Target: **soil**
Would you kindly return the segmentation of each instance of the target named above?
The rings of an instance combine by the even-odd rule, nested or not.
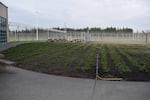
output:
[[[95,77],[95,66],[93,66],[93,69],[88,71],[79,70],[71,69],[59,69],[52,67],[54,68],[48,67],[43,68],[41,67],[37,67],[30,65],[25,65],[17,64],[18,67],[25,69],[34,71],[48,74],[58,75],[72,77],[83,78],[87,78],[94,79]],[[115,77],[122,78],[127,81],[150,81],[150,73],[146,72],[148,73],[137,72],[127,73],[116,73],[112,72],[106,73],[101,72],[101,75],[99,75],[106,78],[111,77]]]
[[[84,60],[85,56],[86,58],[87,53],[91,46],[91,45],[87,46],[81,53],[82,54],[76,55],[79,56],[74,59],[76,60],[73,60],[70,64],[69,62],[68,68],[71,68],[73,70],[74,69],[75,70],[77,65],[82,61],[80,60]]]
[[[128,57],[125,57],[116,47],[115,49],[121,57],[122,59],[125,63],[132,71],[132,73],[138,73],[139,71],[137,67],[133,65],[132,64],[127,58]]]
[[[34,71],[48,74],[58,75],[71,77],[84,78],[88,78],[92,79],[95,78],[95,73],[94,75],[95,71],[94,69],[93,68],[91,72],[91,70],[87,71],[79,70],[65,69],[58,69],[53,67],[53,68],[48,67],[42,68],[44,67],[37,67],[30,65],[25,65],[17,64],[17,68],[18,67],[25,69]]]
[[[132,71],[131,73],[117,73],[116,68],[115,70],[114,65],[109,53],[109,51],[107,47],[105,47],[107,54],[107,58],[108,66],[110,69],[111,70],[107,73],[104,73],[101,69],[100,67],[99,69],[99,73],[100,73],[102,77],[107,77],[105,78],[111,77],[115,77],[122,78],[127,81],[150,81],[150,73],[148,72],[139,72],[138,69],[134,68],[136,67],[132,65],[127,59],[128,58],[126,58],[121,54],[120,54],[127,65],[128,66],[129,66]],[[118,50],[116,51],[120,53]],[[101,63],[100,66],[102,66]]]
[[[74,57],[76,58],[68,64],[66,68],[65,69],[63,65],[61,68],[61,64],[57,63],[54,62],[52,65],[52,63],[47,66],[43,67],[38,65],[38,63],[35,63],[36,59],[33,63],[31,61],[30,64],[24,64],[18,63],[17,66],[24,69],[35,71],[43,73],[56,75],[67,76],[72,77],[85,78],[89,78],[93,79],[95,76],[95,70],[94,68],[96,67],[91,67],[94,69],[86,71],[85,71],[81,69],[82,70],[76,69],[76,67],[80,62],[82,60],[86,57],[87,53],[87,52],[91,46],[90,44],[89,46],[88,46],[83,50],[82,51],[84,52],[80,52],[82,53],[78,55],[74,55],[74,52],[73,54],[72,52],[73,56],[77,56],[78,57]],[[70,58],[66,56],[65,58],[63,57],[59,59],[61,61],[59,62],[64,62],[64,60]],[[45,59],[45,58],[46,57],[42,56],[43,58],[39,58],[41,59]],[[59,53],[55,53],[57,54],[52,54],[55,56]],[[53,56],[49,56],[48,58],[52,57]]]
[[[77,55],[76,59],[74,59],[68,66],[67,64],[67,68],[61,67],[60,64],[56,64],[56,63],[48,65],[48,66],[43,67],[38,65],[37,60],[40,61],[42,59],[48,60],[49,59],[54,57],[52,56],[47,56],[43,55],[39,57],[39,59],[32,60],[34,61],[29,63],[23,64],[19,63],[15,66],[25,69],[35,71],[48,74],[51,74],[65,76],[73,77],[84,78],[89,78],[94,79],[95,77],[95,62],[93,62],[93,65],[91,70],[85,71],[81,69],[82,70],[79,70],[75,68],[80,61],[85,59],[84,58],[88,55],[86,54],[89,48],[90,47],[87,47],[81,55]],[[111,70],[107,73],[104,73],[101,69],[101,64],[100,62],[99,70],[100,76],[105,77],[117,77],[122,78],[127,81],[150,81],[150,72],[144,72],[133,71],[130,73],[118,73],[114,66],[113,62],[110,56],[108,48],[106,46],[107,57],[108,65],[110,69]],[[132,64],[129,63],[126,58],[125,58],[121,55],[123,59],[126,63],[129,67],[130,65],[131,70],[135,70],[132,65]],[[137,59],[141,59],[141,57],[136,55],[132,54],[133,57]],[[62,52],[60,51],[58,51],[53,54],[55,56]],[[100,48],[98,48],[98,53],[100,52]],[[61,62],[63,62],[64,59],[63,58]],[[62,50],[62,51],[67,49],[66,48]],[[100,47],[99,44],[98,47]]]

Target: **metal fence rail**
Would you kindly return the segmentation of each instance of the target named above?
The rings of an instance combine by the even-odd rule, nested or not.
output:
[[[134,43],[138,44],[145,43],[150,43],[150,33],[116,33],[92,32],[90,30],[83,32],[70,32],[62,31],[54,29],[44,29],[46,30],[39,31],[38,34],[38,40],[49,40],[47,39],[56,40],[65,40],[67,41],[80,40],[84,42],[92,42],[109,43]],[[31,26],[23,24],[13,23],[9,23],[9,29],[10,31],[8,36],[8,40],[11,41],[32,41],[37,40],[37,34],[36,30],[28,31],[28,32],[24,30],[27,30],[36,29],[32,26]]]
[[[62,33],[47,31],[49,32],[39,32],[38,36],[39,38],[39,40],[58,39],[56,40],[62,39],[66,39],[64,40],[71,41],[77,39],[81,40],[85,42],[100,42],[105,43],[105,42],[107,43],[111,42],[111,43],[115,42],[122,43],[150,43],[150,34],[144,35],[146,34],[138,33],[132,33],[134,34],[128,33],[94,33],[78,32],[72,32]],[[9,35],[9,40],[12,41],[32,41],[36,40],[36,34],[35,32],[31,33],[24,33],[14,32],[10,32]]]

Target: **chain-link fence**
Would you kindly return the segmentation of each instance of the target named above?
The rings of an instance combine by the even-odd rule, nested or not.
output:
[[[88,30],[84,32],[74,32],[76,31],[70,32],[62,31],[54,29],[38,29],[38,34],[36,28],[30,26],[18,24],[14,24],[14,23],[9,25],[9,41],[33,41],[38,40],[45,41],[49,40],[50,41],[63,41],[80,42],[92,42],[109,43],[134,43],[138,44],[143,43],[150,43],[150,33],[112,33],[96,32],[92,32],[89,30]]]
[[[150,43],[150,33],[144,33],[146,34],[142,33],[91,33],[92,36],[91,37],[92,39],[91,40],[96,42],[109,43],[136,43],[134,44],[138,43],[136,44],[141,43]]]
[[[129,42],[134,43],[150,43],[150,34],[147,33],[147,36],[146,34],[138,33],[94,33],[78,32],[70,32],[64,33],[48,31],[46,32],[39,32],[38,35],[38,40],[60,40],[71,41],[78,40],[86,42],[102,42],[106,43],[113,42],[111,43],[119,42],[117,43],[121,42],[122,44],[122,42],[126,43],[124,42],[131,43]],[[9,40],[12,41],[32,41],[36,40],[36,32],[27,33],[25,32],[9,32]]]

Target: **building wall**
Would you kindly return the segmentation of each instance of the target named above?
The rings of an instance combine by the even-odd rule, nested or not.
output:
[[[7,42],[8,32],[8,14],[7,7],[3,4],[0,2],[0,43],[6,43]]]

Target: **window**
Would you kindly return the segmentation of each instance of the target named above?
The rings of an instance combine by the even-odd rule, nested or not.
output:
[[[6,18],[4,18],[0,16],[0,43],[4,43],[7,42],[7,25],[6,20],[7,22]]]

